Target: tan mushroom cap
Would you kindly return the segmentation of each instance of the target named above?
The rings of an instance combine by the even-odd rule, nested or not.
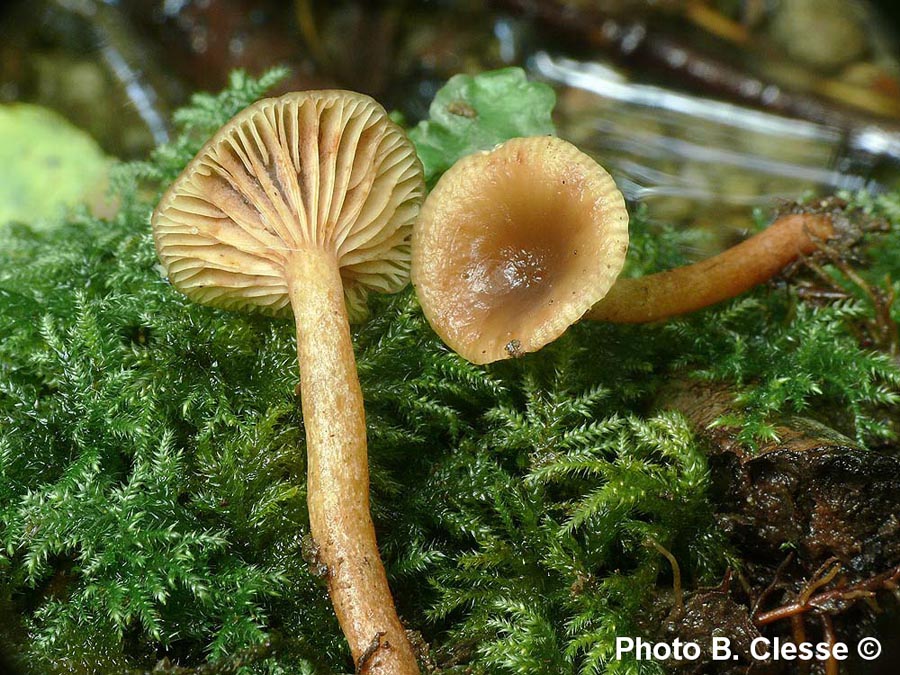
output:
[[[151,217],[158,255],[172,284],[194,301],[228,309],[253,309],[269,314],[288,314],[290,305],[285,270],[294,255],[312,247],[333,252],[339,265],[351,317],[362,313],[367,289],[393,293],[405,286],[409,277],[411,229],[424,195],[423,171],[412,144],[379,104],[366,95],[346,91],[301,91],[259,101],[235,116],[203,147],[165,194]]]
[[[444,174],[424,203],[413,237],[412,279],[427,319],[446,344],[470,362],[482,364],[534,351],[557,338],[608,292],[622,268],[628,243],[628,217],[623,197],[607,172],[588,156],[558,137],[515,138],[490,151],[465,157]]]

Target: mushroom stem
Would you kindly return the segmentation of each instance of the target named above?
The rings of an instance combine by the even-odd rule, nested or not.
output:
[[[835,236],[834,224],[827,215],[792,214],[780,217],[765,230],[712,258],[693,264],[639,278],[617,280],[608,294],[586,313],[584,318],[619,323],[641,323],[655,321],[695,311],[734,297],[769,279],[794,260],[815,250],[819,242]]]
[[[327,570],[328,589],[339,622],[350,647],[357,673],[372,675],[415,675],[419,673],[414,653],[394,607],[384,568],[380,558],[369,508],[369,480],[364,407],[350,335],[342,281],[335,255],[316,250],[299,251],[287,269],[290,299],[296,324],[303,414],[307,442],[308,498],[311,532]]]

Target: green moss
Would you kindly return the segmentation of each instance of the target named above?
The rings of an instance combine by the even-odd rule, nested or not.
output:
[[[122,209],[109,221],[81,213],[50,234],[9,227],[0,234],[0,603],[20,618],[0,627],[27,673],[114,672],[150,668],[163,658],[183,666],[217,663],[215,672],[338,673],[353,669],[321,581],[302,557],[307,526],[303,425],[295,392],[297,377],[291,324],[194,306],[161,279],[149,231],[149,215],[158,195],[214,129],[279,78],[276,72],[256,81],[237,74],[224,94],[199,96],[178,118],[184,133],[146,162],[120,168],[116,181]],[[410,291],[373,301],[372,318],[354,334],[368,417],[374,510],[380,542],[403,619],[422,633],[446,673],[629,673],[654,671],[652,665],[611,661],[615,636],[639,632],[640,618],[658,591],[672,584],[668,564],[651,542],[672,550],[692,583],[713,582],[730,554],[715,529],[706,495],[707,462],[681,416],[652,412],[652,401],[672,378],[705,378],[734,384],[745,407],[740,421],[749,440],[764,434],[776,413],[837,407],[849,410],[848,430],[865,443],[891,437],[898,369],[888,356],[860,346],[860,325],[873,315],[864,298],[818,307],[806,305],[788,287],[768,288],[690,319],[659,326],[579,325],[541,353],[486,368],[474,367],[447,350],[429,329]],[[633,220],[632,270],[645,272],[677,264],[682,233],[652,227],[640,211]],[[869,273],[878,278],[894,263],[872,241]],[[888,201],[868,207],[896,219]]]

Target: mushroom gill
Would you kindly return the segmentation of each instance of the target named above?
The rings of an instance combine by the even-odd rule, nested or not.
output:
[[[227,309],[247,309],[275,315],[289,315],[289,295],[284,272],[297,252],[313,248],[333,253],[340,269],[351,316],[357,317],[364,311],[365,291],[396,292],[408,283],[411,227],[423,195],[420,166],[409,141],[375,101],[365,95],[342,91],[309,91],[261,100],[237,115],[206,144],[162,198],[152,218],[157,251],[172,284],[194,301]]]

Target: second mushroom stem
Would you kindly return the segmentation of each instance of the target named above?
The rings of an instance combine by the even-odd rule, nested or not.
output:
[[[316,250],[297,252],[288,272],[291,302],[297,329],[297,344],[301,381],[302,409],[307,441],[308,501],[311,532],[319,550],[320,559],[327,567],[328,589],[340,624],[350,646],[357,672],[372,675],[418,675],[415,655],[396,612],[377,545],[369,507],[369,480],[365,416],[350,334],[341,278],[333,254]]]
[[[697,263],[638,278],[619,278],[605,297],[586,313],[584,318],[619,323],[641,323],[655,321],[695,311],[734,297],[771,278],[791,262],[816,250],[817,243],[835,236],[835,231],[830,216],[815,214],[793,214],[780,217],[765,230],[716,256]]]

